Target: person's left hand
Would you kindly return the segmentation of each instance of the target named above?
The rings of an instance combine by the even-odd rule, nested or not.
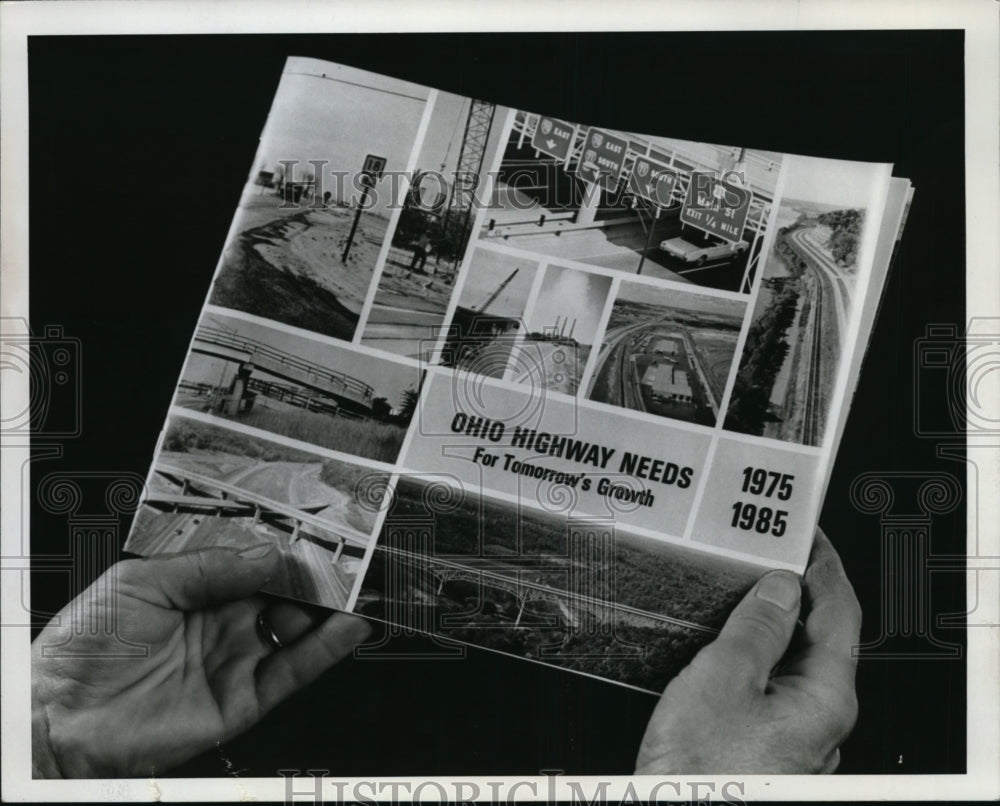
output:
[[[278,566],[274,545],[264,544],[240,552],[219,548],[120,562],[58,615],[32,644],[33,765],[36,777],[147,777],[178,764],[248,729],[275,705],[351,652],[371,631],[366,620],[338,612],[314,628],[311,617],[291,602],[272,602],[256,594]],[[149,649],[144,656],[127,656],[118,640],[101,628],[116,621],[120,638]],[[271,629],[283,647],[270,647],[257,631],[257,617],[265,608]],[[72,637],[70,657],[58,649],[71,635],[73,617],[97,628]]]

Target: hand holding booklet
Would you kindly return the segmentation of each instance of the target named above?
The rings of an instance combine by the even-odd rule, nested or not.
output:
[[[657,692],[714,636],[743,594],[770,568],[803,572],[884,283],[913,190],[885,164],[847,162],[626,132],[502,106],[323,61],[289,58],[189,349],[126,549],[144,555],[214,546],[277,545],[282,562],[267,591],[439,636],[442,653],[471,644]]]

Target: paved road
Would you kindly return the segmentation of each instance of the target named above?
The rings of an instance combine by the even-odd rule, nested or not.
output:
[[[821,279],[829,288],[836,309],[838,337],[842,343],[845,334],[851,301],[853,281],[818,242],[814,228],[794,231],[791,238],[795,247],[811,260],[821,273]]]
[[[645,410],[641,395],[638,391],[638,382],[631,359],[630,341],[633,336],[650,325],[647,321],[608,330],[606,335],[604,345],[599,355],[589,396],[610,404],[641,411]]]
[[[201,511],[169,513],[148,506],[143,508],[142,518],[128,549],[143,554],[171,552],[214,546],[243,547],[266,541],[275,542],[281,554],[279,572],[269,585],[268,590],[334,608],[344,608],[353,583],[360,550],[346,547],[338,566],[332,566],[333,548],[306,536],[292,544],[288,530],[262,522],[254,524],[252,518],[217,516]],[[327,504],[315,516],[330,522],[332,532],[344,525],[349,496],[319,481],[320,464],[284,462],[252,464],[230,472],[213,474],[206,471],[204,457],[197,457],[194,462],[183,454],[169,455],[169,462],[177,466],[192,465],[192,470],[216,477],[221,481],[284,503],[304,505]],[[167,485],[165,479],[154,483]]]
[[[637,375],[630,345],[631,339],[646,330],[655,330],[667,323],[681,335],[687,355],[704,389],[714,417],[718,417],[720,390],[711,375],[710,369],[687,328],[664,318],[635,324],[609,331],[605,340],[606,348],[602,350],[594,373],[595,383],[602,383],[608,392],[605,402],[644,412],[646,408],[639,386],[641,380]]]
[[[488,240],[551,256],[564,258],[634,274],[638,271],[643,251],[647,257],[642,268],[642,275],[730,290],[739,290],[743,268],[734,267],[728,259],[715,260],[699,268],[675,259],[659,249],[659,241],[676,233],[676,225],[670,226],[661,218],[646,249],[647,233],[642,224],[636,220],[611,226],[574,229],[566,214],[544,208],[535,201],[509,188],[500,188],[501,208],[491,208],[488,218],[493,217],[497,224],[496,234],[486,236]],[[544,213],[547,225],[539,227],[537,222]],[[516,205],[505,195],[516,197]]]
[[[800,347],[800,371],[805,377],[804,399],[801,403],[803,415],[796,433],[789,437],[808,445],[818,445],[822,442],[835,369],[831,356],[838,358],[845,334],[851,299],[852,280],[824,249],[819,246],[813,229],[795,231],[791,236],[792,244],[805,258],[815,279],[810,320],[803,332]]]

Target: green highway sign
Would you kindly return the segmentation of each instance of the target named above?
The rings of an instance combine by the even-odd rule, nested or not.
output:
[[[534,149],[560,160],[566,160],[572,148],[576,127],[557,119],[541,116],[532,136],[531,144]]]
[[[682,222],[729,241],[736,242],[742,238],[752,197],[752,192],[730,181],[720,181],[714,172],[692,172],[680,217]]]
[[[647,157],[637,156],[629,177],[629,191],[661,207],[669,207],[672,202],[672,193],[677,183],[678,177],[678,172]]]
[[[584,180],[601,185],[610,189],[616,186],[625,160],[628,144],[624,138],[611,134],[596,128],[590,128],[587,133],[584,144],[575,172]]]

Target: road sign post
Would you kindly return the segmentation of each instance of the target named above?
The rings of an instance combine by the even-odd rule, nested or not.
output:
[[[672,194],[677,182],[677,171],[645,156],[636,156],[628,182],[628,188],[637,198],[634,205],[642,223],[641,199],[645,199],[651,206],[652,214],[646,233],[646,239],[636,274],[641,274],[660,210],[670,206],[672,202]]]
[[[660,208],[659,206],[653,206],[653,215],[649,223],[647,231],[645,244],[637,270],[637,275],[641,275],[646,257],[649,248],[656,222],[658,220]],[[640,222],[641,220],[641,211],[640,213]]]
[[[341,259],[342,264],[346,264],[349,253],[354,239],[361,215],[365,207],[370,190],[382,175],[387,161],[384,157],[368,154],[365,159],[362,170],[362,178],[363,190]]]

